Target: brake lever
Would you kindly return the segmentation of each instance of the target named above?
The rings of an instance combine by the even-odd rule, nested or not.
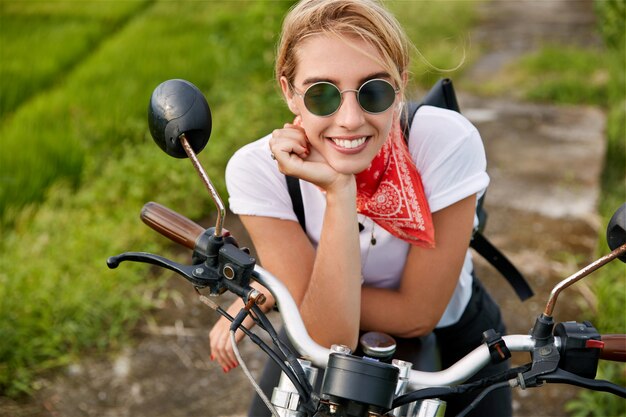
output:
[[[219,274],[212,274],[210,268],[206,268],[201,265],[183,265],[158,255],[144,252],[127,252],[116,256],[108,257],[107,264],[110,269],[114,269],[118,267],[120,263],[126,261],[146,263],[162,267],[170,270],[182,276],[195,286],[203,288],[208,287],[212,288],[217,285],[220,279]]]
[[[182,276],[195,286],[199,288],[209,287],[211,295],[219,295],[227,290],[243,298],[246,304],[252,301],[257,304],[261,304],[265,301],[265,297],[260,297],[261,293],[249,286],[256,261],[244,250],[239,248],[233,244],[220,242],[220,246],[209,245],[210,250],[205,252],[213,253],[218,248],[217,253],[207,257],[200,255],[205,262],[183,265],[158,255],[142,252],[128,252],[108,258],[107,264],[110,269],[117,268],[121,262],[128,261],[153,264],[173,271]]]
[[[530,387],[535,387],[541,385],[541,381],[537,377],[557,371],[561,357],[558,349],[555,343],[555,339],[553,334],[554,324],[553,317],[542,314],[536,318],[535,324],[531,330],[531,334],[536,343],[531,353],[532,357],[531,369],[518,376],[518,382],[523,388]]]
[[[550,373],[538,376],[537,375],[537,380],[541,382],[554,383],[563,383],[593,390],[606,392],[626,398],[626,389],[609,381],[603,380],[598,380],[582,377],[570,372],[557,368],[556,370]]]

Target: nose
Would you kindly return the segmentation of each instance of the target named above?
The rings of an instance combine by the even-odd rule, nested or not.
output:
[[[353,90],[345,90],[343,93],[343,99],[340,107],[335,114],[335,119],[337,124],[349,130],[354,130],[362,125],[365,120],[363,110],[358,102],[357,95],[357,91]]]

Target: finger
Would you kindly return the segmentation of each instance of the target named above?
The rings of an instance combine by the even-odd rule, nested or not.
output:
[[[295,142],[281,142],[280,144],[270,147],[270,152],[274,155],[273,159],[283,163],[287,161],[294,156],[298,157],[301,160],[305,159],[309,156],[310,152],[308,146]]]
[[[232,346],[230,334],[229,329],[223,335],[222,356],[223,365],[229,368],[232,368],[234,364],[237,364],[237,360]]]
[[[226,347],[225,352],[225,363],[229,370],[234,368],[238,366],[239,363],[235,354],[234,355],[234,350],[231,343],[229,338],[229,341]]]
[[[283,128],[275,129],[272,133],[271,140],[284,139],[292,139],[299,140],[305,143],[307,142],[306,133],[301,127],[289,124],[285,124]]]
[[[227,354],[225,352],[227,345],[228,340],[226,336],[228,331],[228,324],[220,320],[213,328],[209,334],[210,340],[211,358],[219,364],[222,368],[226,368],[228,364]]]
[[[307,153],[309,152],[309,144],[301,140],[293,138],[288,138],[284,137],[270,143],[270,150],[276,154],[282,152],[288,154],[294,153],[298,154]]]
[[[238,366],[238,361],[231,343],[230,337],[229,326],[219,326],[219,328],[214,328],[210,334],[211,340],[211,356],[222,368],[226,372]],[[236,333],[236,340],[239,341],[244,333],[240,331]]]
[[[271,151],[276,155],[279,152],[285,152],[288,154],[294,153],[302,157],[306,156],[308,153],[310,144],[303,129],[297,126],[289,124],[285,124],[285,128],[281,129],[277,129],[273,131],[272,136],[269,142]]]
[[[311,144],[306,133],[305,129],[300,125],[295,124],[291,123],[285,123],[284,128],[287,129],[296,130],[294,131],[300,132],[301,135],[303,135],[303,138],[307,144]]]
[[[292,147],[289,151],[285,150],[284,149],[283,153],[290,157],[295,154],[298,158],[302,159],[306,159],[310,153],[308,147],[299,145]]]
[[[229,340],[225,337],[227,333],[221,333],[218,337],[216,342],[215,355],[215,359],[226,373],[232,366],[232,362],[229,358],[227,350],[229,349]]]
[[[305,132],[304,128],[302,126],[291,123],[285,123],[284,126],[284,128],[294,129],[299,130],[303,132]]]

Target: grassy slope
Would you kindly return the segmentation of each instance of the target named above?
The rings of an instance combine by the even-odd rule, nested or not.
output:
[[[67,125],[81,117],[77,107],[72,108],[53,95],[42,95],[42,91],[59,91],[72,73],[73,69],[130,20],[151,4],[148,0],[136,1],[71,2],[56,0],[44,2],[32,2],[8,0],[0,2],[0,112],[2,147],[0,160],[0,224],[10,220],[23,204],[41,199],[45,188],[60,177],[75,178],[79,177],[84,158]],[[38,111],[23,111],[36,106]],[[23,106],[31,98],[33,102]]]
[[[216,121],[211,148],[200,157],[223,192],[223,168],[229,156],[242,143],[260,135],[285,117],[271,81],[272,50],[281,17],[288,4],[279,2],[269,4],[234,2],[216,3],[194,2],[184,3],[161,2],[137,16],[125,28],[108,39],[69,74],[63,84],[36,95],[0,125],[0,136],[29,137],[33,140],[19,145],[33,158],[13,167],[26,177],[20,193],[36,181],[36,174],[52,164],[50,176],[63,171],[54,165],[77,161],[79,170],[47,190],[44,204],[29,206],[10,215],[13,228],[4,228],[0,261],[0,386],[9,394],[27,390],[33,374],[66,361],[82,350],[91,347],[108,348],[121,342],[147,302],[138,283],[145,282],[146,268],[128,267],[109,273],[104,263],[108,256],[126,250],[158,250],[166,245],[136,219],[143,202],[156,198],[190,216],[200,217],[212,208],[189,164],[169,159],[149,140],[145,118],[149,96],[156,85],[168,78],[186,78],[198,85],[209,97]],[[61,143],[57,153],[41,151]],[[235,109],[247,109],[244,118]]]
[[[0,32],[0,60],[3,64],[0,68],[0,118],[7,116],[29,98],[63,80],[69,71],[102,42],[124,26],[126,22],[150,4],[150,0],[120,1],[103,0],[99,2],[69,2],[65,0],[49,0],[45,3],[10,0],[6,0],[0,3],[0,21],[2,28]]]

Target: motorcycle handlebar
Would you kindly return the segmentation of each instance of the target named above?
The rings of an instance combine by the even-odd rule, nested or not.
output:
[[[307,332],[296,304],[288,290],[280,280],[256,264],[253,278],[270,291],[280,308],[280,313],[292,344],[301,355],[320,368],[325,368],[331,351],[315,342]],[[193,250],[199,237],[206,231],[203,227],[170,209],[155,202],[145,204],[141,212],[142,221],[156,231],[175,242]],[[409,386],[413,389],[436,386],[452,386],[466,381],[490,362],[490,353],[487,345],[481,345],[447,369],[436,372],[427,372],[412,370],[409,376]],[[604,344],[600,355],[601,359],[626,362],[626,335],[621,334],[603,335],[601,339]],[[502,337],[510,352],[529,352],[533,350],[536,341],[529,335],[508,335]],[[558,349],[561,342],[559,337],[555,337],[555,343]]]
[[[266,270],[257,265],[255,269],[254,278],[271,292],[279,306],[279,310],[291,342],[298,352],[318,367],[325,368],[329,358],[330,350],[321,346],[314,341],[307,332],[296,304],[288,290],[281,281]],[[490,362],[490,353],[487,345],[481,345],[450,367],[444,370],[436,372],[427,372],[412,370],[409,376],[409,385],[413,390],[429,386],[452,386],[463,382],[472,376]],[[529,352],[533,349],[535,342],[530,335],[511,335],[502,337],[510,351]],[[560,337],[554,342],[560,346]]]
[[[183,246],[193,250],[199,237],[205,232],[204,228],[196,223],[172,210],[155,202],[149,202],[143,206],[140,216],[143,222],[154,230],[173,241]]]
[[[621,362],[626,362],[626,334],[610,334],[606,335],[602,335],[601,340],[604,344],[601,350],[600,357],[601,359]]]
[[[296,304],[288,290],[281,281],[266,270],[259,266],[255,266],[254,278],[271,292],[280,307],[279,311],[291,342],[298,352],[318,367],[325,368],[329,358],[330,350],[319,345],[310,337],[305,327]],[[478,347],[447,369],[435,372],[427,372],[415,370],[411,370],[409,377],[409,387],[414,390],[426,387],[441,386],[453,386],[464,382],[490,363],[491,357],[488,346],[484,344]],[[604,345],[600,357],[607,360],[626,361],[626,335],[620,334],[618,335],[602,335],[602,341]],[[536,342],[531,335],[506,335],[501,337],[510,352],[532,352],[535,347]],[[557,349],[561,348],[562,342],[560,337],[555,337],[554,343]]]

